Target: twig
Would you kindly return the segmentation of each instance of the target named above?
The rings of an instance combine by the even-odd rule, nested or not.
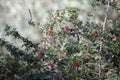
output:
[[[102,41],[100,41],[100,48],[99,61],[99,80],[101,80],[101,71],[102,73],[101,68],[101,64],[102,58],[101,54],[102,50]]]
[[[108,0],[108,2],[105,15],[103,26],[103,30],[104,32],[105,28],[108,16],[108,13],[110,5],[110,1]]]
[[[30,10],[31,9],[28,9],[31,20],[32,20],[32,14]]]
[[[102,73],[101,66],[102,58],[101,53],[102,55],[102,49],[103,43],[100,39],[100,47],[99,52],[100,50],[99,59],[99,80],[103,80],[100,78],[102,78],[101,73]],[[105,28],[108,16],[108,13],[110,5],[110,1],[108,0],[108,2],[105,15],[103,26],[103,34],[105,29]]]
[[[117,10],[120,10],[120,7],[112,5],[111,6],[111,7]]]

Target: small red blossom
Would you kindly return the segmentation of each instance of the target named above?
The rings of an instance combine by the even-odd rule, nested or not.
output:
[[[48,63],[48,67],[53,68],[54,67],[54,63],[50,62]]]
[[[38,58],[39,57],[41,56],[41,52],[39,50],[37,53]]]
[[[78,67],[79,63],[76,61],[72,64],[76,67]]]
[[[53,32],[52,28],[51,30],[50,28],[48,31],[48,34],[52,34]]]
[[[95,37],[95,34],[93,33],[91,33],[91,37]]]
[[[65,28],[64,26],[64,31],[68,32],[69,30],[68,26],[66,26]]]

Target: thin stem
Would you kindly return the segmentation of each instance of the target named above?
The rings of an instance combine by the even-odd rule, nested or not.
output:
[[[44,40],[45,38],[44,43],[44,48],[46,52],[47,48],[47,31],[45,30]]]
[[[102,52],[102,48],[103,44],[101,40],[100,42],[100,47],[99,52],[100,50],[99,59],[99,80],[103,80],[100,78],[102,78],[101,74],[102,72],[101,68],[102,56],[101,57]],[[103,26],[103,34],[104,32],[107,21],[109,8],[110,6],[110,1],[108,0],[108,2],[105,15]]]
[[[110,1],[108,0],[108,2],[105,15],[103,26],[103,30],[104,32],[105,28],[108,16],[108,13],[110,5]]]
[[[99,61],[99,80],[101,80],[101,71],[102,73],[101,68],[101,63],[102,59],[101,55],[102,49],[102,41],[100,41],[100,48]]]
[[[30,10],[31,9],[28,9],[31,20],[32,20],[32,14]]]

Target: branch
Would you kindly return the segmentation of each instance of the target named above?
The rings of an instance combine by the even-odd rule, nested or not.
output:
[[[120,7],[116,6],[111,6],[117,10],[120,10]]]
[[[110,1],[108,0],[108,2],[105,15],[103,26],[103,30],[104,32],[105,28],[108,16],[108,13],[110,5]]]
[[[31,20],[32,20],[32,14],[30,10],[31,9],[28,9]]]
[[[100,50],[99,59],[99,80],[103,80],[101,78],[101,72],[102,74],[101,68],[101,64],[102,58],[101,53],[102,55],[102,49],[103,43],[104,42],[100,41],[100,47],[99,52]],[[107,20],[108,17],[108,13],[110,5],[110,1],[108,0],[108,2],[105,15],[103,26],[103,32],[104,32]]]
[[[100,44],[100,48],[99,51],[100,49],[99,60],[99,80],[101,80],[101,71],[102,73],[101,68],[101,64],[102,58],[101,54],[102,50],[102,44],[103,44],[101,40]]]
[[[6,32],[6,36],[12,35],[13,36],[16,38],[21,39],[24,44],[24,45],[21,46],[26,46],[28,48],[32,47],[37,50],[39,49],[38,45],[40,44],[38,43],[34,43],[26,38],[19,34],[17,30],[15,28],[13,29],[10,28],[10,26],[6,25],[5,32]]]

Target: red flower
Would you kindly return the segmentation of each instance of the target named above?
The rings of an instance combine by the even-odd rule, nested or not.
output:
[[[42,56],[41,55],[40,51],[38,51],[37,54],[38,57]]]
[[[91,33],[91,37],[95,37],[95,34],[93,33]]]
[[[54,63],[50,62],[48,63],[48,67],[53,68],[54,67]]]
[[[76,61],[72,64],[76,67],[79,65],[77,61]]]
[[[52,34],[53,32],[52,28],[51,30],[50,28],[48,31],[48,34]]]
[[[68,26],[66,26],[65,28],[64,26],[64,31],[68,32],[69,30]]]

